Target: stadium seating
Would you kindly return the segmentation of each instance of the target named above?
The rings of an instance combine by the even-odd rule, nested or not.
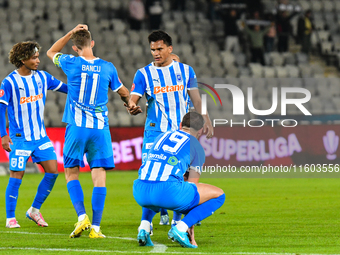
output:
[[[271,88],[277,86],[302,86],[308,88],[312,94],[313,98],[310,103],[312,109],[316,112],[331,114],[340,107],[340,85],[338,79],[327,78],[325,84],[318,83],[317,77],[324,77],[324,68],[317,64],[310,64],[308,55],[298,52],[290,52],[284,53],[274,52],[265,55],[267,66],[249,62],[249,53],[240,45],[236,47],[229,45],[231,41],[224,37],[222,20],[209,21],[203,11],[191,11],[197,7],[197,1],[191,0],[186,1],[188,12],[170,11],[170,0],[163,0],[164,7],[163,22],[161,28],[166,30],[173,37],[174,52],[179,55],[182,61],[193,66],[199,79],[209,78],[206,83],[212,84],[211,78],[218,78],[220,82],[232,84],[239,86],[244,89],[254,84],[254,95],[258,102],[256,106],[268,109],[271,105]],[[5,76],[14,69],[7,59],[8,53],[15,42],[23,40],[36,40],[42,45],[41,60],[40,68],[49,72],[57,78],[66,82],[66,78],[62,71],[54,66],[45,53],[52,43],[79,23],[87,23],[96,43],[94,54],[114,63],[121,79],[129,89],[136,70],[152,61],[147,39],[149,32],[144,23],[142,31],[135,31],[129,30],[128,20],[121,13],[127,13],[129,1],[119,0],[84,1],[78,0],[65,0],[55,1],[33,0],[29,1],[19,0],[11,0],[7,9],[0,9],[0,54],[3,60],[0,70],[1,78]],[[316,30],[312,36],[312,44],[315,51],[326,57],[332,56],[340,61],[340,1],[332,0],[299,0],[290,2],[300,5],[303,10],[313,9]],[[145,116],[132,117],[127,114],[125,108],[117,95],[111,96],[108,105],[110,122],[110,126],[140,126],[144,124]],[[45,120],[47,126],[63,126],[61,120],[65,100],[65,96],[50,92],[47,98]],[[266,10],[270,11],[276,8],[277,0],[262,0]],[[297,17],[291,21],[295,32],[297,28]],[[63,52],[72,53],[72,48],[68,44]],[[230,93],[221,92],[223,96],[230,98]],[[207,6],[205,1],[199,1],[204,6],[202,10]],[[145,107],[145,98],[139,103]],[[217,38],[224,38],[221,42]],[[290,112],[295,113],[291,108]]]

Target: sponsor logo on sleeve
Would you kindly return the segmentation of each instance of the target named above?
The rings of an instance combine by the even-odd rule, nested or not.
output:
[[[0,92],[0,97],[4,96],[5,93],[3,89],[1,89]]]
[[[135,84],[133,83],[131,88],[131,92],[133,92],[135,88]]]

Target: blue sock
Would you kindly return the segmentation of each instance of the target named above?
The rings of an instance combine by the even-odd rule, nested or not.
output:
[[[216,198],[209,200],[202,204],[197,206],[190,211],[188,213],[182,220],[185,224],[186,223],[189,228],[198,222],[212,215],[216,210],[222,206],[225,200],[225,194],[222,195]]]
[[[180,221],[182,216],[182,214],[174,211],[173,214],[173,220],[176,221]]]
[[[142,216],[141,220],[146,220],[150,222],[151,223],[153,218],[156,214],[156,212],[152,211],[153,210],[143,207],[142,208]]]
[[[15,210],[16,208],[19,191],[19,188],[23,180],[14,178],[9,178],[9,180],[6,191],[6,214],[7,218],[14,218],[15,216]]]
[[[168,213],[168,211],[166,209],[162,208],[160,210],[160,215],[167,215]]]
[[[84,205],[84,196],[82,188],[80,184],[79,180],[73,180],[67,183],[67,188],[73,205],[75,209],[78,216],[79,216],[86,213]]]
[[[107,188],[105,187],[95,187],[93,188],[92,201],[92,206],[93,214],[92,221],[92,225],[99,226],[102,218],[103,209],[104,209],[105,200],[107,192]]]
[[[58,174],[49,173],[45,173],[44,177],[43,178],[38,187],[37,193],[33,202],[32,207],[39,209],[40,209],[42,205],[46,199],[49,195],[53,187],[58,176]]]

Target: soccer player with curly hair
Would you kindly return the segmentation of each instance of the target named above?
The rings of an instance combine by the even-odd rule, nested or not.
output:
[[[52,144],[46,133],[44,122],[44,107],[46,99],[47,90],[60,91],[58,92],[67,93],[67,86],[63,83],[55,78],[47,72],[38,70],[39,62],[39,52],[41,48],[37,42],[29,41],[18,43],[14,45],[9,54],[9,60],[17,69],[12,72],[2,81],[0,89],[0,132],[3,149],[9,152],[9,160],[10,176],[6,192],[6,228],[19,228],[20,226],[16,220],[15,213],[19,190],[25,171],[27,160],[31,157],[33,162],[41,165],[45,172],[44,176],[38,187],[36,195],[32,205],[26,213],[26,217],[34,222],[38,225],[44,227],[48,226],[40,212],[40,208],[52,190],[55,182],[58,175],[56,154]],[[6,108],[9,121],[9,136],[6,130]]]

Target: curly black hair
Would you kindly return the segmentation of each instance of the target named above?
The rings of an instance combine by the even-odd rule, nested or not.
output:
[[[27,60],[31,58],[35,53],[40,51],[41,50],[41,46],[36,42],[32,41],[25,41],[27,42],[22,42],[15,44],[12,48],[9,53],[9,62],[19,68],[23,65],[22,60]]]

